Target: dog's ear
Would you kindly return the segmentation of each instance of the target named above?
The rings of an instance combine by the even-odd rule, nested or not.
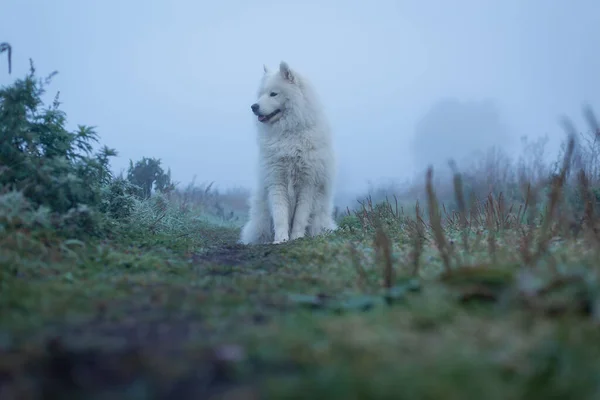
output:
[[[269,73],[269,69],[264,63],[263,65],[263,69],[265,74]]]
[[[287,80],[292,83],[295,83],[296,78],[294,73],[290,68],[288,64],[284,61],[281,61],[280,66],[280,72],[283,78]]]

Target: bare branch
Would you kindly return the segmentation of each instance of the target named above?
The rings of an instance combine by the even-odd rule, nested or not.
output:
[[[8,69],[10,75],[11,73],[11,68],[12,60],[11,62],[12,54],[12,48],[10,44],[5,42],[4,43],[0,43],[0,54],[6,51],[7,52],[8,60]]]

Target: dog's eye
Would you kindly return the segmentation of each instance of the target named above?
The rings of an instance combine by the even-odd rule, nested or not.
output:
[[[277,96],[277,93],[276,92],[272,92],[271,91],[270,96],[273,97]]]

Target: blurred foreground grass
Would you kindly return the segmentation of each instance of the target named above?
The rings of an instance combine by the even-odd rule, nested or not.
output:
[[[549,224],[522,221],[492,198],[488,207],[445,221],[416,223],[386,203],[365,208],[343,218],[339,232],[277,246],[246,247],[235,244],[240,228],[214,225],[201,220],[191,221],[188,234],[125,235],[96,241],[60,240],[42,230],[18,230],[2,237],[0,256],[0,398],[34,398],[42,392],[58,398],[206,398],[451,399],[480,398],[498,399],[599,398],[600,343],[597,276],[600,246],[593,225],[575,235],[556,218]]]

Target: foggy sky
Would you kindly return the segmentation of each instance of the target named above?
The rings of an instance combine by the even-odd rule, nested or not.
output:
[[[219,188],[254,185],[256,162],[254,117],[250,111],[264,63],[273,68],[283,59],[314,83],[334,130],[339,169],[338,184],[343,191],[363,190],[367,181],[410,176],[414,167],[410,146],[417,121],[441,98],[455,98],[461,101],[494,100],[514,136],[548,134],[556,145],[564,134],[557,122],[560,116],[569,114],[582,129],[581,106],[589,102],[600,115],[600,1],[512,0],[497,1],[463,0],[363,1],[271,1],[113,0],[93,1],[71,0],[4,0],[0,8],[0,39],[13,45],[13,75],[7,75],[6,54],[0,57],[0,82],[2,86],[26,75],[32,57],[41,76],[59,71],[48,91],[49,100],[59,90],[70,128],[77,124],[96,125],[102,143],[117,149],[120,156],[112,161],[115,172],[126,169],[130,158],[157,157],[172,169],[174,179],[187,184],[195,174],[198,182],[215,181]]]

